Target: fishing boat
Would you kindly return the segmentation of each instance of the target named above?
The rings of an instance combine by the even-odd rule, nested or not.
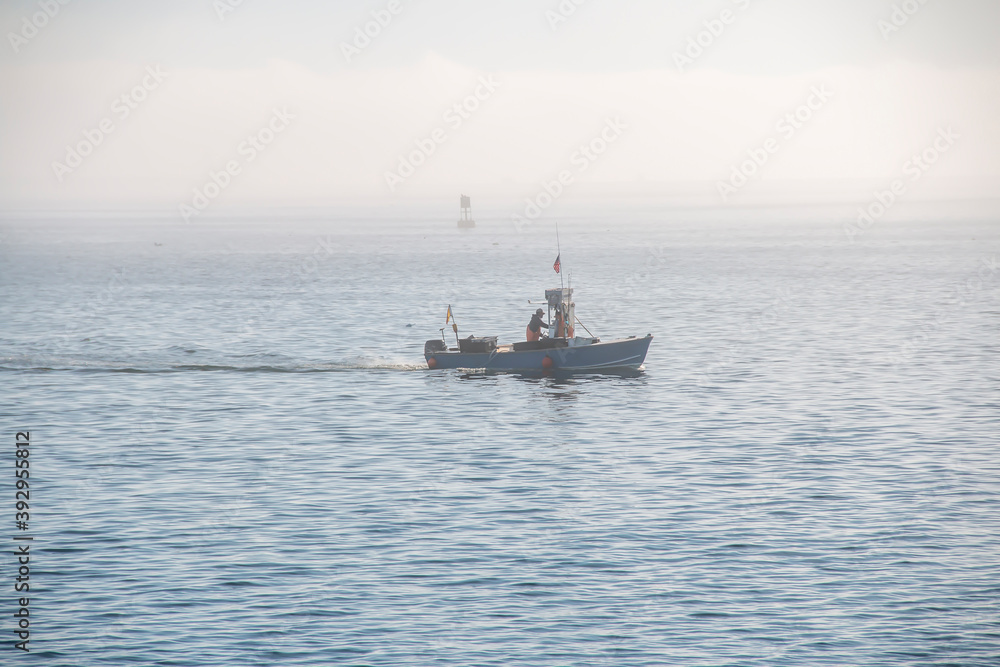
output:
[[[643,364],[653,335],[604,341],[594,335],[576,336],[576,324],[584,325],[576,318],[572,286],[545,290],[549,326],[548,335],[535,340],[498,345],[496,336],[458,338],[458,328],[449,305],[445,324],[451,323],[456,338],[456,347],[449,347],[441,328],[441,338],[426,341],[424,348],[425,359],[429,369],[481,369],[492,371],[537,372],[593,372],[631,370],[637,369]]]

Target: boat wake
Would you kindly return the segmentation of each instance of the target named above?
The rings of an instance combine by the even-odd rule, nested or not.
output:
[[[309,373],[375,371],[409,371],[426,370],[426,365],[378,356],[360,356],[336,361],[324,362],[288,359],[262,359],[261,356],[281,357],[281,355],[247,355],[242,359],[227,358],[196,363],[149,359],[112,360],[64,356],[38,357],[0,357],[0,371],[75,372],[108,373],[138,373],[227,372],[254,373]]]

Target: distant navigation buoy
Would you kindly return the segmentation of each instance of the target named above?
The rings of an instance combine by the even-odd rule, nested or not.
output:
[[[460,218],[457,224],[458,228],[475,228],[476,224],[471,215],[471,198],[462,194],[460,197]]]

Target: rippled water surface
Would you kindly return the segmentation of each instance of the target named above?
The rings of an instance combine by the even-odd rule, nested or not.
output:
[[[551,377],[426,370],[423,341],[438,336],[450,303],[463,333],[518,340],[544,288],[555,286],[553,228],[546,222],[517,235],[497,222],[466,233],[432,222],[251,220],[182,225],[152,220],[7,221],[0,228],[0,408],[8,444],[17,430],[31,429],[32,651],[16,660],[37,665],[767,665],[1000,665],[1000,360],[1000,229],[994,221],[927,218],[877,226],[850,243],[832,213],[758,211],[742,216],[673,216],[625,226],[611,217],[561,223],[563,266],[572,274],[579,317],[601,337],[654,334],[644,371],[626,375]],[[6,557],[3,609],[13,610],[13,557]],[[13,644],[10,611],[4,613],[4,644]],[[13,534],[13,503],[7,501],[6,534]]]

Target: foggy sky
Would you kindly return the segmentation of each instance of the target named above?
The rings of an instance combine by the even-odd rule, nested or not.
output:
[[[321,205],[358,197],[377,201],[467,194],[511,197],[515,202],[533,196],[568,172],[567,193],[690,194],[708,203],[741,204],[769,193],[835,191],[843,197],[865,196],[867,184],[907,178],[907,167],[945,134],[953,139],[910,187],[922,196],[978,197],[995,194],[1000,178],[1000,3],[983,0],[839,1],[747,0],[711,2],[507,1],[409,0],[365,2],[190,0],[169,3],[35,0],[0,5],[2,105],[0,109],[0,207],[7,209],[134,206],[174,212],[215,181],[211,211],[250,205]],[[757,155],[754,172],[724,200],[718,190],[740,165]],[[418,151],[412,175],[400,164]],[[605,149],[587,158],[587,146]],[[367,26],[375,37],[357,38]]]

